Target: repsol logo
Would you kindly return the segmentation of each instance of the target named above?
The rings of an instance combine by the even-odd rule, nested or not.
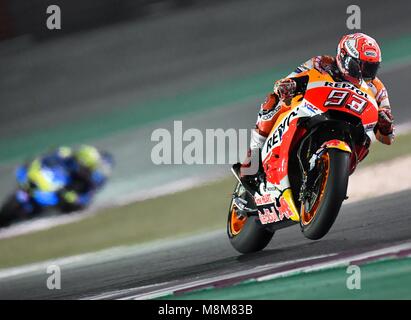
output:
[[[354,91],[357,95],[362,96],[368,99],[368,97],[367,93],[364,92],[359,89],[353,85],[349,83],[345,82],[325,82],[324,86],[335,88],[348,89]]]
[[[290,123],[298,114],[299,107],[297,107],[297,108],[290,112],[290,114],[286,116],[271,136],[267,141],[266,148],[266,152],[268,153],[271,149],[279,144],[282,140],[283,135],[288,129]]]

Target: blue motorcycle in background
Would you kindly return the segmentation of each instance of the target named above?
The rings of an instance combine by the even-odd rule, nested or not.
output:
[[[16,222],[30,219],[50,209],[55,209],[61,213],[68,213],[86,208],[92,201],[96,191],[104,185],[110,174],[113,165],[112,156],[107,153],[104,159],[104,164],[105,170],[93,172],[93,178],[99,181],[98,188],[93,189],[86,192],[76,192],[78,195],[75,203],[70,203],[66,201],[67,195],[74,191],[67,190],[69,185],[71,189],[76,184],[67,168],[57,162],[43,161],[43,159],[36,159],[29,163],[18,167],[15,175],[17,183],[17,189],[8,197],[0,211],[0,227],[4,227]]]

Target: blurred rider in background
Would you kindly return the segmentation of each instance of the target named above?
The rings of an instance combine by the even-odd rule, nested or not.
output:
[[[59,147],[44,155],[41,159],[42,163],[46,165],[60,165],[66,169],[70,177],[70,183],[64,189],[59,192],[60,202],[60,206],[63,211],[70,212],[85,207],[90,201],[95,192],[102,187],[103,187],[111,173],[113,162],[113,157],[108,152],[100,151],[95,147],[87,145],[83,145],[75,149],[63,146]]]

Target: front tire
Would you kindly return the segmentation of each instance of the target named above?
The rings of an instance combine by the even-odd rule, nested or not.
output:
[[[271,240],[275,232],[268,230],[260,224],[258,216],[253,216],[241,218],[238,218],[235,207],[232,200],[230,204],[227,223],[227,232],[231,245],[239,252],[245,254],[259,251],[265,248]],[[251,202],[250,196],[239,182],[235,188],[234,192],[249,203]]]
[[[301,206],[301,215],[300,224],[302,232],[307,239],[315,240],[319,239],[326,235],[334,223],[343,202],[346,196],[349,175],[350,153],[337,149],[328,149],[326,153],[326,160],[327,173],[322,183],[321,194],[316,205],[314,205],[315,211],[311,212],[306,211],[303,203]]]

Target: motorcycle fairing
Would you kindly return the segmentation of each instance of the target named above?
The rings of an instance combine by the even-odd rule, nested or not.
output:
[[[63,168],[56,166],[52,167],[44,166],[39,159],[35,159],[29,166],[24,165],[17,168],[16,173],[16,179],[22,190],[17,190],[16,195],[16,199],[25,207],[27,212],[30,212],[33,206],[31,202],[31,199],[40,206],[54,206],[59,203],[59,199],[57,193],[60,189],[66,185],[69,179]],[[30,186],[30,183],[34,184],[35,188],[26,189]]]
[[[260,195],[256,192],[254,196],[261,224],[280,223],[289,219],[297,223],[300,219],[299,214],[293,199],[288,173],[288,166],[290,150],[297,137],[301,137],[299,131],[303,129],[298,126],[298,121],[303,118],[309,118],[321,115],[331,110],[343,111],[353,116],[360,118],[367,134],[372,130],[378,119],[378,107],[373,94],[369,87],[364,83],[358,88],[346,82],[335,82],[329,75],[313,69],[305,72],[301,76],[310,76],[304,96],[297,96],[292,99],[288,112],[283,113],[277,120],[262,149],[261,155],[263,168],[266,174],[266,185],[260,185]],[[335,141],[329,146],[339,148],[350,153],[351,148],[345,143]],[[341,105],[325,105],[329,96],[333,103],[337,103],[338,99],[332,100],[334,96],[341,99]],[[352,99],[352,110],[345,107],[348,97]],[[355,110],[361,106],[362,110]]]
[[[59,202],[59,198],[56,192],[49,192],[45,191],[35,190],[33,193],[33,198],[39,205],[46,206],[54,206],[58,204]]]
[[[298,106],[280,116],[275,127],[269,136],[262,150],[262,161],[267,183],[260,192],[263,196],[255,194],[255,198],[261,223],[265,224],[274,222],[278,223],[283,221],[290,220],[297,222],[299,221],[299,214],[292,198],[292,194],[288,177],[288,154],[292,141],[297,129],[297,123],[299,118],[319,114],[320,110],[303,100]],[[262,206],[272,204],[270,212]],[[268,192],[269,197],[265,196]]]

